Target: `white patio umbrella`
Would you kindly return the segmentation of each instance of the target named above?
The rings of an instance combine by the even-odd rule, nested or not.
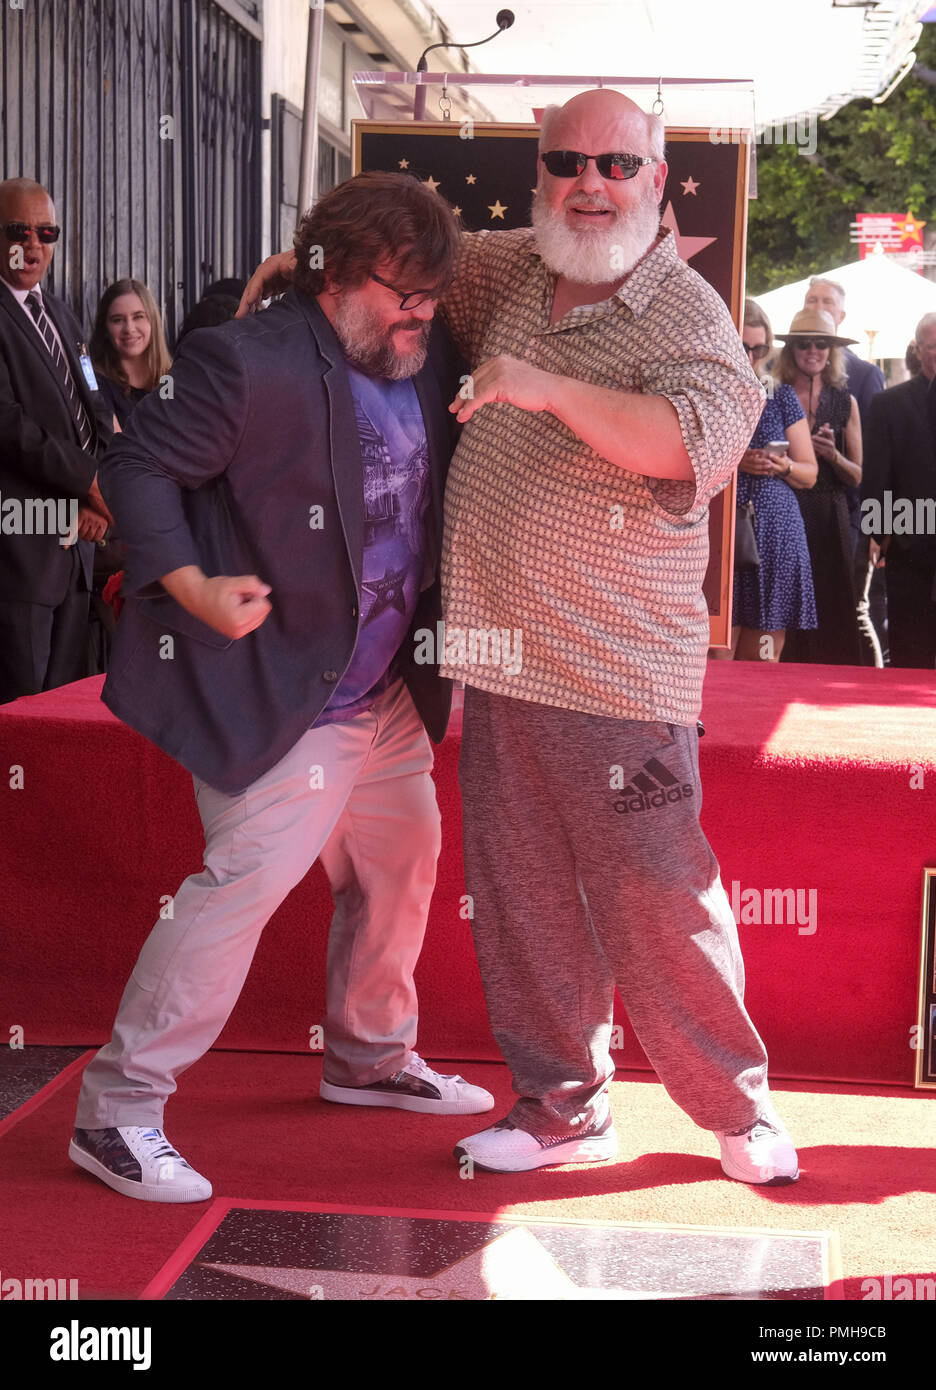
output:
[[[852,351],[864,359],[903,358],[919,320],[925,313],[936,312],[936,284],[915,272],[897,264],[885,254],[873,254],[863,260],[821,272],[821,276],[840,283],[846,291],[846,316],[839,330],[839,334],[858,340]],[[755,297],[756,301],[766,312],[775,333],[787,330],[794,315],[802,306],[811,280],[807,278]]]

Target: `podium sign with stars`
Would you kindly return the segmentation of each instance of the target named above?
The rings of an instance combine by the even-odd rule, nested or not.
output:
[[[533,124],[481,123],[448,121],[390,122],[359,120],[353,122],[353,171],[409,172],[449,201],[467,231],[512,229],[529,225],[533,192],[537,183],[539,126]],[[671,128],[666,135],[667,179],[661,204],[661,222],[673,231],[679,255],[720,293],[740,329],[743,310],[748,166],[748,147],[743,143],[713,143],[708,129]],[[712,646],[730,646],[735,477],[713,501],[709,512],[710,558],[703,588],[708,605]]]

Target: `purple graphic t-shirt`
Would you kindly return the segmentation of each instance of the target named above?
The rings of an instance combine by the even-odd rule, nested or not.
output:
[[[393,381],[366,375],[347,366],[361,446],[364,507],[364,543],[358,639],[350,664],[314,727],[350,718],[368,708],[394,679],[393,661],[409,629],[423,584],[425,559],[425,515],[429,497],[428,451],[423,420],[412,379]]]

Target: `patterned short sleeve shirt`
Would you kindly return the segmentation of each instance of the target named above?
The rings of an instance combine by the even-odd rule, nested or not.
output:
[[[533,413],[505,404],[486,404],[467,421],[453,459],[447,484],[442,572],[444,620],[443,674],[500,695],[611,717],[690,724],[698,716],[710,627],[702,587],[708,557],[708,504],[727,483],[749,442],[765,400],[724,303],[714,289],[679,258],[672,233],[666,230],[619,290],[606,301],[574,308],[552,326],[549,321],[556,279],[535,251],[533,229],[467,234],[455,283],[439,307],[471,368],[502,353],[543,369],[617,391],[661,394],[675,407],[695,481],[655,480],[624,470],[602,457],[549,412]]]

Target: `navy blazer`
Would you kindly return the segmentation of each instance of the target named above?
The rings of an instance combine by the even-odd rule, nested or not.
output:
[[[893,502],[900,498],[916,499],[936,497],[936,459],[931,412],[932,395],[929,380],[921,373],[915,377],[875,396],[871,406],[861,490],[862,498],[874,498],[883,506],[885,491],[891,491]],[[936,564],[936,537],[925,534],[902,535],[895,532],[891,537],[891,547],[904,552],[916,565]]]
[[[0,498],[85,500],[97,469],[97,455],[102,453],[112,433],[112,417],[99,391],[89,390],[78,360],[84,339],[77,319],[62,301],[42,290],[44,309],[59,333],[72,376],[95,435],[89,452],[82,451],[64,386],[50,354],[6,284],[0,280]],[[63,602],[72,579],[71,551],[60,545],[58,533],[41,535],[0,534],[0,599],[32,602],[54,607]],[[76,541],[87,589],[91,589],[94,545],[87,541]]]
[[[113,712],[209,785],[229,794],[238,794],[281,759],[316,720],[350,662],[357,639],[364,533],[363,470],[352,396],[340,342],[315,300],[292,291],[263,313],[186,335],[167,385],[142,399],[102,460],[100,487],[129,551],[122,592],[127,599],[118,622],[102,698]],[[428,568],[434,580],[421,594],[413,626],[433,628],[441,615],[439,568],[444,484],[457,428],[446,406],[455,398],[463,365],[441,323],[433,324],[426,364],[413,379],[426,427],[432,487],[427,519]],[[235,641],[188,614],[162,587],[159,577],[193,563],[210,576],[255,574],[271,586],[272,611],[258,628]],[[426,729],[437,743],[445,735],[452,684],[439,676],[437,666],[415,664],[411,636],[401,647],[402,672]]]

